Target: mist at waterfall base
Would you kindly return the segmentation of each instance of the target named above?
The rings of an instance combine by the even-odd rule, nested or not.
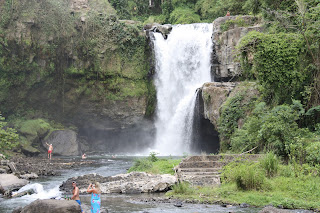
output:
[[[211,66],[212,42],[211,37],[213,32],[213,28],[212,24],[200,23],[202,24],[178,25],[174,26],[166,40],[161,33],[153,33],[153,42],[154,46],[156,67],[155,82],[157,93],[157,99],[156,120],[155,124],[156,130],[154,151],[162,155],[182,155],[186,153],[191,154],[202,152],[213,153],[217,152],[219,148],[219,139],[214,128],[210,123],[202,122],[201,114],[195,108],[197,101],[197,89],[201,87],[203,83],[211,81]],[[203,125],[209,125],[212,130],[203,132],[200,128],[206,129]],[[200,119],[194,120],[196,114]],[[201,121],[202,125],[196,123]],[[199,131],[194,131],[196,127]],[[200,136],[204,134],[207,136]]]
[[[140,154],[149,155],[146,151],[141,150],[146,150],[153,145],[155,131],[153,122],[149,120],[143,120],[131,126],[122,127],[117,124],[113,123],[98,128],[94,126],[89,126],[85,125],[79,128],[79,134],[80,138],[84,138],[88,145],[91,153],[99,153],[120,154],[129,155]]]

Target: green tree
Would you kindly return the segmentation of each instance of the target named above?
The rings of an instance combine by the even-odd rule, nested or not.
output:
[[[263,151],[272,151],[276,154],[286,157],[290,154],[290,145],[295,144],[297,139],[304,133],[303,129],[299,129],[298,125],[296,121],[304,114],[304,111],[301,103],[294,100],[292,105],[279,105],[269,110],[267,106],[264,102],[258,104],[252,113],[250,117],[248,117],[242,129],[237,129],[231,138],[231,149],[236,152],[241,152],[249,150],[257,146],[256,152]]]
[[[242,67],[248,69],[243,72],[248,72],[251,74],[244,74],[248,76],[253,74],[262,86],[262,93],[266,101],[269,103],[273,102],[277,104],[290,103],[292,99],[296,99],[300,100],[301,94],[304,90],[306,86],[310,84],[310,70],[305,68],[304,66],[307,62],[303,60],[303,53],[305,45],[303,38],[299,34],[293,33],[288,33],[266,34],[253,31],[245,36],[241,41],[239,47],[240,51],[242,54]],[[249,59],[253,54],[253,58]]]
[[[6,119],[0,114],[0,149],[1,151],[8,150],[16,146],[17,146],[18,142],[19,136],[16,132],[17,132],[16,130],[7,126],[7,122],[3,121]]]

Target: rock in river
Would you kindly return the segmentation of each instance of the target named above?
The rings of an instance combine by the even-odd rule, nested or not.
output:
[[[79,205],[76,201],[72,200],[63,200],[48,199],[44,200],[37,200],[33,202],[26,206],[26,207],[14,210],[15,213],[77,213],[81,212],[80,206]]]
[[[177,181],[176,176],[166,174],[162,175],[156,175],[150,174],[143,172],[133,172],[126,174],[121,174],[114,176],[104,177],[99,175],[93,174],[75,177],[69,179],[60,186],[60,189],[66,191],[72,191],[72,181],[76,181],[80,191],[80,193],[86,193],[86,190],[89,184],[98,181],[101,185],[101,189],[102,193],[138,193],[157,192],[161,192],[168,191],[172,185],[174,185]]]
[[[12,174],[0,174],[0,193],[4,194],[9,193],[14,190],[17,190],[24,186],[28,184],[28,181],[24,179],[20,179],[14,175]]]

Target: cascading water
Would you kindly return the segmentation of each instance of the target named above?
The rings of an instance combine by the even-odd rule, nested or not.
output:
[[[180,25],[174,26],[166,41],[163,37],[161,33],[154,33],[154,45],[156,64],[156,68],[155,83],[157,91],[157,103],[156,138],[156,142],[155,151],[163,155],[179,155],[192,152],[190,148],[192,137],[192,129],[194,108],[196,99],[196,90],[203,85],[203,83],[211,81],[210,69],[211,65],[212,40],[211,39],[213,28],[212,24],[201,24]]]

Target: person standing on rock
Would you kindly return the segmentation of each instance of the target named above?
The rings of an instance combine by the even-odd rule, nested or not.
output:
[[[87,191],[88,193],[92,193],[91,200],[91,213],[100,213],[101,201],[101,195],[100,184],[99,182],[95,182],[94,186],[92,183],[88,185]]]
[[[46,141],[46,145],[49,146],[48,151],[48,159],[50,159],[51,161],[53,147],[52,144],[48,144]]]
[[[77,186],[75,181],[72,182],[73,190],[72,192],[73,196],[72,195],[71,199],[76,201],[80,206],[81,210],[82,213],[83,211],[81,207],[81,202],[79,196],[79,188]]]

